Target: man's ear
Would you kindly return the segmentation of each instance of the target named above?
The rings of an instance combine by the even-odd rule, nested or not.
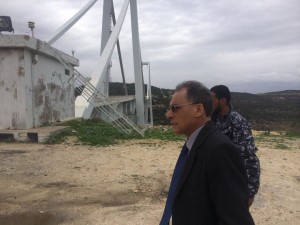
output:
[[[196,108],[196,116],[197,118],[202,116],[204,113],[205,115],[205,113],[204,109],[203,104],[199,103],[200,104],[197,104],[195,108]]]

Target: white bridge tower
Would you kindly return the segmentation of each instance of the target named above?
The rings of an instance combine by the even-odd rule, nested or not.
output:
[[[101,40],[101,51],[100,58],[94,71],[91,76],[91,80],[87,79],[75,70],[73,77],[77,86],[82,87],[82,95],[76,98],[78,102],[84,100],[84,104],[85,108],[82,116],[86,119],[92,118],[96,115],[105,120],[113,124],[127,132],[132,128],[142,135],[147,125],[153,125],[152,104],[150,73],[150,62],[142,62],[139,35],[137,4],[136,0],[124,0],[119,16],[116,21],[113,0],[104,0],[103,5],[102,35]],[[135,96],[128,97],[127,92],[120,45],[119,41],[119,37],[123,24],[129,6],[130,4],[131,23],[132,41],[133,61],[135,84]],[[109,95],[109,78],[111,63],[111,57],[116,45],[117,47],[123,82],[124,94],[124,99],[121,98],[112,100]],[[97,0],[91,0],[87,5],[62,26],[48,42],[49,46],[57,40],[69,29],[94,5]],[[149,74],[147,97],[144,88],[143,65],[147,65]],[[65,66],[69,66],[60,58],[59,59]],[[130,117],[126,114],[130,111]]]

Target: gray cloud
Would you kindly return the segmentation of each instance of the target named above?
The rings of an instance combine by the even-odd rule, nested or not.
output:
[[[208,1],[202,0],[155,0],[151,1],[137,0],[139,19],[140,40],[143,60],[151,62],[152,85],[165,88],[174,88],[177,83],[189,79],[196,79],[201,81],[209,87],[222,83],[237,91],[246,91],[251,93],[291,89],[300,89],[300,2],[296,0],[212,0]],[[31,0],[23,1],[15,0],[1,6],[0,14],[12,16],[15,31],[20,34],[31,33],[26,22],[31,21],[36,22],[36,37],[47,41],[59,27],[83,7],[88,1],[77,0],[43,1]],[[98,1],[91,10],[60,39],[53,45],[69,54],[74,49],[81,65],[79,69],[84,75],[89,76],[94,69],[99,58],[103,1]],[[131,36],[130,31],[131,27],[129,13],[124,23],[123,29],[120,35],[120,40],[125,66],[126,77],[128,82],[133,82],[132,67]],[[114,52],[112,76],[113,81],[121,81],[116,54]],[[124,0],[115,0],[114,3],[117,16]]]

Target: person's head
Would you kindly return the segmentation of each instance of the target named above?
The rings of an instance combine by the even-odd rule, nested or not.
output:
[[[231,95],[231,94],[227,86],[223,85],[217,85],[213,87],[210,90],[212,96],[213,102],[213,111],[216,113],[223,113],[227,111],[230,105]]]
[[[212,111],[212,99],[209,91],[204,85],[197,81],[186,81],[177,85],[174,93],[171,99],[168,110],[166,116],[170,121],[172,126],[173,132],[177,134],[183,134],[188,137],[198,128],[206,123],[210,118]]]

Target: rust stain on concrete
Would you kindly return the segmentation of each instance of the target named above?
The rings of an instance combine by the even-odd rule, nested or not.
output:
[[[28,36],[30,35],[24,35],[24,37],[23,35],[24,39],[28,41],[30,37]]]
[[[17,100],[18,96],[17,92],[17,88],[15,88],[14,91],[14,99]]]
[[[20,76],[24,76],[25,74],[25,72],[24,67],[19,66],[18,71],[18,75]]]

